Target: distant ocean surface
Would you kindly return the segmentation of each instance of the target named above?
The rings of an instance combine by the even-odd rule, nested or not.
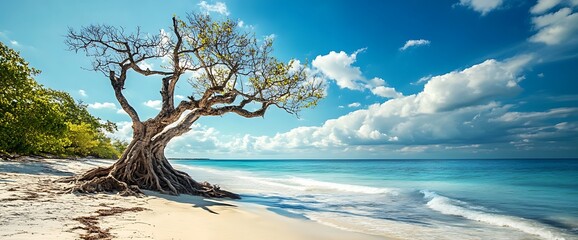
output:
[[[265,205],[273,211],[290,216],[307,218],[333,227],[370,234],[393,236],[405,239],[578,239],[578,160],[544,159],[519,160],[495,159],[491,160],[184,160],[172,162],[189,173],[194,179],[213,183],[240,194],[244,201]]]

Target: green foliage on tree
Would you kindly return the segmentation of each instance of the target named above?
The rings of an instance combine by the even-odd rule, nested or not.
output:
[[[0,152],[23,154],[53,154],[65,156],[86,156],[91,155],[104,158],[117,158],[120,154],[119,148],[113,145],[112,141],[103,134],[102,130],[112,131],[116,126],[109,122],[103,124],[88,112],[86,106],[75,101],[68,93],[46,88],[36,82],[33,77],[41,72],[33,68],[15,51],[0,42]]]
[[[66,136],[66,138],[70,140],[71,144],[66,148],[67,152],[71,154],[76,154],[84,156],[89,155],[92,149],[99,145],[99,141],[93,137],[96,135],[93,128],[89,124],[85,123],[75,124],[67,122],[68,130]]]

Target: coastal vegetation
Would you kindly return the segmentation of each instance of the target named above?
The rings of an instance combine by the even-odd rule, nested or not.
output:
[[[103,73],[110,84],[120,105],[132,121],[133,137],[127,149],[116,163],[108,167],[99,167],[69,180],[78,183],[73,191],[87,192],[118,191],[127,195],[141,194],[140,189],[147,189],[169,194],[190,194],[211,197],[223,197],[238,198],[238,195],[225,191],[215,185],[195,181],[186,173],[173,168],[165,156],[164,149],[172,139],[189,131],[192,124],[202,117],[233,113],[246,118],[263,117],[269,107],[274,106],[294,115],[301,109],[315,106],[324,94],[322,82],[308,72],[306,67],[298,61],[281,62],[271,55],[273,43],[273,38],[257,39],[253,34],[239,30],[237,22],[230,20],[215,20],[205,14],[190,14],[184,19],[173,16],[170,31],[159,34],[142,33],[139,27],[129,34],[124,28],[107,25],[89,25],[78,30],[70,29],[67,36],[66,43],[72,51],[85,53],[92,61],[92,70]],[[147,77],[160,81],[162,106],[156,117],[144,121],[123,93],[127,81],[135,81]],[[175,90],[180,80],[188,78],[192,93],[182,100],[175,98]],[[163,68],[151,69],[151,61],[163,62]]]
[[[118,158],[127,145],[117,140],[112,140],[104,135],[104,131],[113,131],[116,127],[112,122],[104,122],[88,113],[86,105],[76,102],[68,93],[47,88],[36,82],[34,78],[40,71],[31,67],[17,52],[0,42],[0,98],[0,154],[6,157],[17,155],[53,155],[61,157],[81,157],[92,156],[100,158]]]

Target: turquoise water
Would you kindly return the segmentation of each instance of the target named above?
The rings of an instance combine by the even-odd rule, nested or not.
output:
[[[405,239],[578,239],[578,160],[544,159],[520,160],[497,159],[493,160],[246,160],[206,160],[172,161],[196,179],[218,184],[225,188],[241,194],[244,201],[265,205],[276,212],[303,217],[338,228],[378,235],[393,236]]]

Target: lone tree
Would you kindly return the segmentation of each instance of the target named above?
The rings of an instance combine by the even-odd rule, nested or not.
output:
[[[320,81],[306,72],[306,67],[295,61],[284,63],[272,56],[272,39],[258,40],[251,34],[237,29],[237,24],[232,20],[217,21],[207,15],[191,14],[184,20],[173,16],[170,35],[162,31],[159,35],[144,34],[139,28],[128,34],[125,29],[107,25],[90,25],[79,30],[69,29],[66,42],[70,50],[83,52],[92,59],[92,70],[103,73],[109,80],[119,103],[132,120],[133,139],[118,161],[108,168],[100,167],[70,179],[76,182],[73,191],[85,192],[118,191],[126,195],[141,194],[140,188],[168,194],[190,194],[211,197],[222,197],[239,198],[236,194],[221,190],[218,186],[195,181],[187,173],[174,169],[165,157],[164,150],[170,140],[189,131],[192,124],[204,116],[216,116],[232,113],[248,118],[263,116],[269,107],[275,106],[295,115],[300,109],[315,106],[324,95]],[[163,107],[155,117],[143,121],[123,93],[127,80],[135,81],[138,75],[154,77],[160,81],[160,92]],[[193,76],[188,79],[193,90],[186,100],[175,102],[175,89],[177,84],[188,73]],[[155,59],[167,63],[160,69],[145,68],[147,62]]]

